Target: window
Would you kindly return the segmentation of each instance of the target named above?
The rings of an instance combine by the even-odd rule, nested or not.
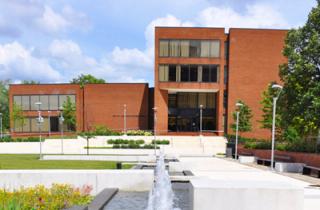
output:
[[[209,81],[210,76],[209,65],[203,65],[202,68],[202,81],[205,82],[209,82],[210,80]]]
[[[179,93],[178,96],[178,108],[186,108],[190,107],[188,105],[188,93]]]
[[[30,110],[30,97],[28,96],[22,96],[21,99],[21,104],[22,110]]]
[[[176,57],[180,56],[180,41],[176,40],[170,40],[169,46],[170,48],[169,47],[170,51],[170,56],[172,57]]]
[[[216,58],[220,57],[220,41],[218,40],[213,40],[215,41],[210,41],[210,57],[214,57]]]
[[[38,119],[36,118],[30,118],[31,132],[39,132],[39,130]]]
[[[30,132],[30,118],[26,118],[24,121],[24,123],[22,129],[23,132]]]
[[[189,93],[188,108],[198,108],[197,97],[197,93]]]
[[[47,95],[40,95],[41,109],[42,110],[49,110],[49,96]]]
[[[67,100],[67,95],[59,95],[59,108],[63,107],[64,104]]]
[[[21,99],[22,101],[22,97],[20,96],[13,96],[13,100],[16,105],[21,106],[22,104]]]
[[[198,81],[198,66],[196,65],[190,65],[190,81],[194,82]]]
[[[184,82],[188,82],[189,80],[189,65],[181,65],[181,81]]]
[[[211,109],[215,108],[215,97],[214,93],[207,93],[207,108]]]
[[[210,57],[210,41],[201,41],[201,57]]]
[[[169,55],[169,41],[167,40],[160,40],[159,52],[159,56],[162,57],[168,57]]]
[[[23,125],[23,121],[21,120],[15,120],[14,123],[14,131],[17,132],[22,132],[23,130],[22,131]]]
[[[188,57],[189,55],[189,41],[187,40],[182,40],[180,41],[181,49],[181,57]]]
[[[177,95],[175,94],[169,94],[168,97],[168,108],[176,108],[176,104],[177,106],[176,101],[177,103],[176,99]]]
[[[210,82],[217,82],[218,80],[217,81],[218,75],[218,71],[217,69],[218,67],[214,65],[210,65]]]
[[[198,107],[200,107],[200,105],[203,105],[203,108],[206,108],[206,98],[207,94],[205,93],[199,93],[199,94],[198,98],[199,96],[198,103]]]
[[[49,109],[52,110],[59,110],[58,101],[58,95],[50,95],[49,98]]]
[[[30,103],[31,109],[32,110],[37,110],[39,109],[39,105],[34,104],[37,103],[38,103],[40,99],[39,96],[40,95],[31,95],[30,97],[30,101],[31,105]],[[40,108],[41,110],[42,105],[41,103]]]
[[[198,40],[191,40],[190,43],[189,52],[189,56],[192,57],[200,57],[201,42]]]
[[[227,96],[228,98],[227,92],[228,91],[224,90],[224,94],[223,103],[224,108],[228,107],[227,106]]]
[[[160,82],[164,82],[168,81],[168,67],[169,69],[168,65],[159,65],[159,80]]]
[[[169,65],[169,81],[174,81],[175,83],[176,79],[176,65]]]

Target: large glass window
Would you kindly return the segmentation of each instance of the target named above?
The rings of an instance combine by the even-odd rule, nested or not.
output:
[[[28,96],[22,96],[21,98],[21,102],[22,110],[30,110],[30,97]]]
[[[174,81],[175,83],[176,79],[176,73],[177,75],[176,70],[176,65],[169,65],[169,81]]]
[[[189,55],[189,41],[187,40],[182,40],[180,41],[181,49],[181,57],[188,57]]]
[[[177,105],[176,94],[169,94],[168,97],[168,107],[171,108],[176,108]]]
[[[159,56],[164,57],[168,57],[169,55],[169,41],[167,40],[160,40],[159,52]]]
[[[168,65],[159,65],[159,81],[168,81],[168,67],[169,69]]]
[[[181,65],[181,82],[188,82],[189,80],[189,65]]]
[[[160,40],[159,43],[159,56],[162,57],[169,57],[167,56],[174,57],[220,57],[220,41],[218,40]]]
[[[170,54],[171,57],[176,57],[180,56],[180,41],[178,40],[170,40],[169,44]]]
[[[189,56],[192,57],[200,57],[201,45],[201,44],[200,40],[192,40],[190,41]]]
[[[30,118],[25,118],[24,121],[23,127],[22,128],[23,132],[30,132]]]
[[[47,95],[40,95],[41,109],[42,110],[49,110],[49,96]]]
[[[196,65],[190,65],[190,80],[191,82],[195,82],[198,81],[198,66]]]
[[[22,99],[22,96],[13,96],[13,101],[16,105],[21,106],[22,106],[22,101],[21,103]]]
[[[59,108],[63,107],[63,105],[67,100],[67,95],[59,95]]]
[[[52,110],[59,110],[58,97],[58,95],[50,95],[49,98],[49,109]]]
[[[39,105],[36,105],[36,103],[40,102],[40,100],[39,95],[32,95],[31,94],[30,99],[31,110],[37,110],[39,109]],[[41,109],[42,103],[40,106],[40,110]]]
[[[31,132],[39,132],[39,130],[38,119],[36,118],[30,118],[31,130]]]
[[[174,82],[218,82],[219,74],[219,66],[217,65],[179,65],[172,64],[168,65],[159,65],[159,81],[161,82],[165,82],[169,81]]]

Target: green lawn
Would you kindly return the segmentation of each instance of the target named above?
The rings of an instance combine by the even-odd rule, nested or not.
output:
[[[39,160],[39,155],[29,154],[0,154],[0,170],[3,169],[116,169],[116,162],[110,161],[89,161],[57,160]],[[134,165],[128,164],[124,164],[122,168],[126,169],[130,168]]]

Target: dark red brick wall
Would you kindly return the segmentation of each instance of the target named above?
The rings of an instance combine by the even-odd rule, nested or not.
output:
[[[230,29],[229,36],[230,47],[229,56],[229,63],[228,106],[228,124],[233,123],[232,113],[235,109],[235,104],[238,99],[242,100],[252,109],[254,116],[252,120],[253,126],[252,132],[240,134],[247,137],[262,138],[270,139],[270,131],[265,129],[261,129],[261,124],[257,122],[262,119],[261,118],[262,113],[260,104],[262,91],[265,90],[268,84],[273,81],[279,81],[279,65],[285,63],[286,61],[282,54],[285,37],[287,33],[287,30],[274,30],[252,29]],[[233,133],[229,126],[228,133]]]
[[[84,129],[87,130],[92,128],[97,125],[103,125],[115,130],[122,131],[124,119],[123,116],[124,104],[127,104],[127,129],[139,129],[148,130],[148,93],[149,91],[148,84],[116,84],[110,84],[93,84],[85,85],[84,90]]]

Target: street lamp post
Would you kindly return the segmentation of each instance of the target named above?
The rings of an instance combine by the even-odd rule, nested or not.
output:
[[[3,129],[2,126],[3,128],[2,121],[2,113],[0,113],[0,139],[4,138],[3,137]]]
[[[235,150],[235,159],[237,159],[238,153],[238,138],[239,122],[239,118],[240,112],[241,111],[237,110],[236,115],[236,135]],[[236,103],[236,107],[238,108],[244,105],[240,103]]]
[[[123,109],[124,115],[123,113],[124,119],[124,132],[123,130],[125,137],[127,134],[127,125],[126,118],[127,110],[127,106],[128,105],[124,104],[124,111]]]
[[[39,140],[40,150],[39,157],[41,161],[42,157],[42,144],[41,129],[41,123],[43,123],[43,120],[44,122],[42,115],[41,117],[41,113],[40,108],[42,103],[40,102],[36,102],[35,105],[38,106],[38,118],[37,120],[39,132]]]
[[[202,120],[203,110],[203,106],[201,103],[200,108],[200,136],[202,136]]]
[[[48,111],[48,134],[50,138],[51,135],[51,111]]]
[[[277,101],[281,92],[283,87],[277,84],[275,84],[271,86],[273,87],[271,88],[276,89],[280,89],[280,90],[277,95],[278,96],[273,97],[273,112],[272,129],[272,140],[271,157],[271,170],[275,169],[274,168],[274,155],[275,139],[275,122],[276,118],[275,120],[276,114],[276,107]]]
[[[64,152],[63,139],[63,125],[64,121],[63,112],[63,107],[60,107],[60,115],[59,120],[61,136],[61,154],[65,153]]]
[[[157,146],[156,141],[156,129],[157,117],[156,113],[157,115],[157,108],[155,107],[153,108],[154,114],[154,147],[155,159],[157,154],[156,153]]]

